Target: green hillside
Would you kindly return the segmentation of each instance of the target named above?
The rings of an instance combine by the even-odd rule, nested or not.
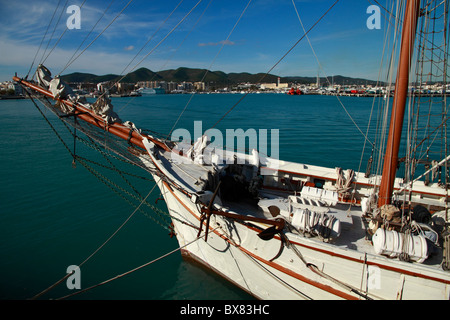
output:
[[[270,74],[265,75],[264,73],[253,74],[244,72],[240,73],[225,73],[221,71],[209,71],[206,73],[207,69],[199,69],[182,67],[180,68],[154,72],[146,68],[141,68],[127,75],[120,81],[126,83],[136,83],[142,81],[158,81],[175,82],[179,83],[184,81],[189,82],[198,82],[202,81],[206,83],[214,83],[217,85],[230,85],[242,83],[273,83],[277,81],[278,76]],[[93,74],[77,72],[61,76],[64,81],[71,83],[98,83],[108,81],[118,81],[123,76],[111,74],[98,76]],[[351,78],[342,76],[328,77],[329,81],[338,84],[376,84],[376,82],[371,80]],[[305,84],[314,83],[318,80],[314,77],[300,77],[294,76],[292,77],[281,77],[281,83],[292,82],[296,82],[300,84]],[[322,77],[320,80],[321,84],[328,84],[327,79]]]

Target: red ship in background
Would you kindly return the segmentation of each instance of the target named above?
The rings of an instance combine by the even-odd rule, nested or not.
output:
[[[294,89],[293,87],[286,93],[289,95],[301,95],[303,94],[300,89],[296,88],[298,89]]]

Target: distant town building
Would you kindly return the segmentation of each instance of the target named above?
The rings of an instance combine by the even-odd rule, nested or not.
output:
[[[200,91],[205,91],[205,83],[203,82],[195,82],[194,85],[195,90]]]
[[[288,88],[288,83],[281,83],[277,82],[279,83],[264,83],[260,84],[260,88],[263,90],[270,90],[283,89]]]
[[[6,81],[1,83],[0,84],[0,91],[14,91],[14,95],[23,95],[23,91],[22,87],[18,84],[14,82],[10,81]]]

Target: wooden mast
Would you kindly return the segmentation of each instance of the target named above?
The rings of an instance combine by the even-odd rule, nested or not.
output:
[[[415,35],[416,31],[420,8],[420,0],[408,0],[406,7],[402,33],[401,48],[396,80],[395,91],[390,123],[389,132],[384,160],[383,170],[379,193],[378,204],[379,208],[383,205],[391,203],[393,189],[398,163],[398,157],[404,117],[406,101],[408,93],[409,75],[414,46]]]

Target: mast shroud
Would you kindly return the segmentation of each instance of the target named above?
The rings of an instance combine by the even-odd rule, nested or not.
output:
[[[394,184],[398,163],[398,156],[402,131],[409,81],[409,75],[414,46],[414,43],[420,9],[420,0],[408,0],[403,25],[400,56],[396,79],[394,99],[391,114],[389,132],[384,160],[383,170],[378,199],[378,207],[391,203]]]

